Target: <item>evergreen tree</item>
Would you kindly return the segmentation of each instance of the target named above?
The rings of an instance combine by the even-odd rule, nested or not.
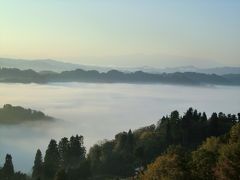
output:
[[[201,121],[203,122],[207,122],[207,116],[205,112],[204,111],[201,117]]]
[[[67,180],[67,176],[65,171],[66,170],[62,169],[58,171],[55,176],[54,180]]]
[[[134,149],[135,142],[134,141],[134,137],[132,132],[131,129],[128,131],[127,145],[127,149],[129,153],[132,153]]]
[[[41,177],[43,172],[42,173],[43,169],[43,165],[42,154],[40,150],[38,149],[36,154],[34,163],[32,175],[33,179],[37,179]]]
[[[11,179],[9,178],[13,177],[14,173],[14,167],[12,162],[12,158],[10,154],[7,154],[5,160],[4,167],[3,165],[2,172],[4,178],[5,176],[5,179]]]
[[[55,140],[51,140],[46,151],[46,153],[44,159],[44,176],[47,178],[54,178],[55,175],[59,168],[60,161],[60,157],[57,144]]]
[[[70,139],[69,146],[69,162],[71,167],[77,167],[80,163],[81,161],[85,159],[86,150],[85,149],[83,146],[83,136],[79,136],[77,135],[74,137],[73,135]]]
[[[219,127],[219,122],[218,118],[217,113],[213,113],[209,121],[209,132],[210,134],[209,135],[213,136],[217,136],[220,134],[218,133]]]
[[[64,139],[63,137],[59,143],[58,147],[61,161],[60,164],[61,167],[64,168],[68,168],[69,164],[69,160],[70,154],[69,149],[70,149],[69,145],[69,141],[68,138],[64,137]]]
[[[179,120],[179,112],[175,110],[176,111],[171,112],[170,119],[175,120],[175,121]]]
[[[191,140],[191,135],[193,120],[193,109],[191,108],[189,108],[186,113],[183,117],[181,122],[182,134],[183,132],[182,136],[183,134],[182,139],[182,144],[186,146],[187,144],[188,146]]]

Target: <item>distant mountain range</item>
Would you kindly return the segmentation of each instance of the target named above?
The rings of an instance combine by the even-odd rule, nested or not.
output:
[[[162,73],[188,72],[192,72],[210,74],[222,75],[227,74],[240,74],[240,67],[226,67],[204,68],[199,68],[192,66],[187,66],[171,68],[159,68],[147,66],[141,67],[123,67],[111,66],[107,67],[103,66],[85,65],[69,63],[53,60],[49,59],[41,60],[30,60],[18,59],[0,58],[0,67],[11,68],[16,68],[22,70],[32,69],[33,70],[38,72],[43,71],[55,71],[53,72],[71,71],[76,69],[91,70],[96,70],[100,72],[105,72],[109,71],[113,69],[116,69],[120,71],[127,72],[144,71],[144,72],[157,74]]]
[[[161,73],[161,74],[148,73],[141,71],[132,72],[128,73],[115,70],[111,70],[107,72],[99,72],[95,70],[91,70],[87,71],[82,69],[78,69],[70,71],[64,71],[60,73],[49,71],[42,72],[38,72],[31,70],[24,70],[3,68],[0,71],[0,82],[15,83],[40,83],[63,82],[80,82],[103,83],[160,83],[167,84],[190,85],[240,85],[240,74],[229,74],[223,75],[209,74],[190,72]]]
[[[38,71],[50,71],[59,72],[73,70],[81,68],[82,69],[86,69],[90,68],[89,66],[81,65],[77,64],[67,63],[59,61],[48,59],[36,60],[32,60],[14,59],[0,58],[0,67],[11,68],[16,68],[22,70],[33,69],[31,70]],[[95,67],[90,67],[93,68]]]

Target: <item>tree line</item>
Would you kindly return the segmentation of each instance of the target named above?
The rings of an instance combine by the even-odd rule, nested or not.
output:
[[[228,133],[223,136],[215,137],[210,137],[205,140],[196,150],[191,151],[181,146],[171,146],[167,149],[165,153],[156,158],[154,162],[148,165],[145,171],[140,172],[135,178],[141,180],[157,179],[162,180],[168,179],[181,180],[236,180],[240,179],[240,124],[236,123],[231,129]]]
[[[156,125],[152,125],[138,129],[134,131],[122,132],[116,135],[114,139],[109,141],[103,141],[92,146],[87,155],[83,140],[83,136],[76,135],[69,138],[64,137],[58,142],[55,140],[51,140],[43,158],[41,150],[37,150],[32,172],[32,176],[28,177],[20,172],[14,172],[10,154],[6,156],[6,161],[0,173],[0,179],[7,180],[15,180],[17,176],[23,179],[44,180],[74,180],[91,179],[95,180],[128,178],[139,179],[205,179],[215,179],[227,177],[234,177],[232,179],[240,176],[239,170],[240,164],[239,141],[240,143],[240,112],[239,115],[219,113],[214,113],[208,118],[206,114],[190,108],[181,116],[178,111],[174,111],[169,115],[162,117]]]
[[[0,109],[0,123],[10,124],[14,124],[29,121],[46,120],[53,120],[53,118],[46,115],[43,112],[30,109],[26,109],[20,106],[14,106],[10,104],[6,104],[1,108]]]
[[[116,70],[111,70],[107,72],[99,72],[95,70],[88,70],[78,69],[70,71],[64,71],[60,73],[53,72],[49,71],[43,72],[38,72],[31,70],[22,70],[14,68],[0,68],[0,82],[26,83],[38,83],[61,82],[82,82],[105,83],[159,83],[170,84],[193,85],[204,85],[208,84],[217,85],[240,85],[240,74],[226,74],[224,75],[208,74],[193,72],[185,72],[163,73],[149,73],[141,71],[131,72],[128,73]]]

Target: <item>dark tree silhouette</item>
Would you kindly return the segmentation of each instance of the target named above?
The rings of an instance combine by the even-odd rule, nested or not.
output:
[[[4,165],[2,169],[3,176],[7,179],[11,179],[9,178],[13,177],[14,173],[14,167],[12,162],[12,158],[10,154],[7,154],[6,156]]]
[[[60,165],[62,168],[66,168],[67,169],[69,165],[69,158],[70,154],[69,151],[70,147],[69,146],[69,142],[68,138],[65,137],[61,139],[58,146],[59,150],[60,158],[61,160]]]
[[[38,149],[35,157],[33,169],[32,176],[33,179],[37,179],[42,177],[43,173],[43,163],[42,154],[40,150]]]
[[[81,161],[85,159],[85,155],[86,151],[84,146],[83,148],[83,136],[79,136],[77,135],[74,137],[73,135],[70,139],[69,144],[69,160],[71,167],[78,167],[78,165],[79,165]]]
[[[60,161],[60,157],[57,144],[55,140],[51,140],[46,151],[46,153],[44,159],[44,176],[48,178],[54,178],[55,175],[59,168]]]

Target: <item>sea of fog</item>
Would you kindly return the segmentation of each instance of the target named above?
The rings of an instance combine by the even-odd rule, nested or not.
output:
[[[168,114],[174,110],[178,110],[182,113],[190,107],[196,108],[201,111],[205,111],[209,115],[214,112],[236,113],[240,111],[240,87],[221,86],[207,87],[196,87],[184,86],[162,85],[118,84],[71,83],[58,83],[41,85],[37,84],[8,84],[0,83],[0,106],[7,104],[17,105],[42,111],[48,115],[58,119],[57,121],[46,123],[41,122],[35,123],[29,123],[14,125],[0,125],[0,166],[2,166],[6,153],[12,154],[15,169],[30,173],[33,163],[36,150],[40,148],[44,154],[51,137],[59,141],[61,137],[79,134],[84,136],[84,143],[87,148],[104,139],[113,139],[115,134],[121,131],[126,131],[155,123],[164,115]]]

